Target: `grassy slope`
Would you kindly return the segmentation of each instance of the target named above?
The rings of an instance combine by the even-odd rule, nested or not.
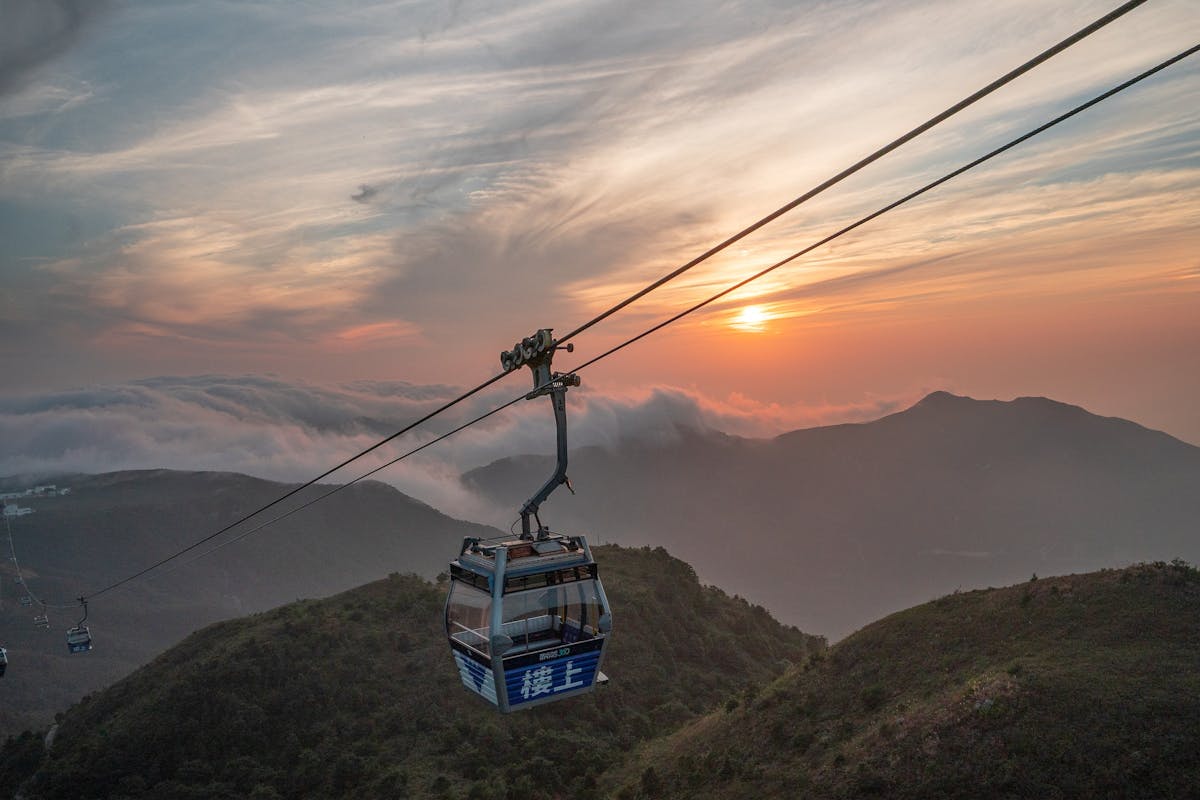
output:
[[[820,640],[774,622],[765,611],[699,583],[690,567],[659,550],[602,547],[595,550],[615,613],[615,636],[605,666],[613,685],[592,695],[503,718],[461,687],[439,627],[444,590],[413,576],[397,576],[324,600],[298,602],[273,611],[207,627],[110,689],[87,698],[65,715],[48,762],[23,792],[27,798],[410,797],[594,797],[597,776],[638,741],[673,728],[718,704],[729,693],[754,681],[767,681],[823,644]],[[14,789],[37,743],[12,739],[0,757],[0,788]]]
[[[62,637],[78,617],[73,608],[49,611],[51,632],[32,626],[33,609],[19,607],[4,525],[0,524],[0,642],[9,650],[10,668],[0,683],[0,739],[29,727],[46,727],[57,713],[88,693],[127,675],[192,632],[212,622],[272,608],[300,597],[324,597],[386,576],[394,563],[431,578],[446,566],[440,554],[458,548],[464,536],[497,536],[496,529],[453,519],[385,484],[368,481],[349,487],[239,543],[193,563],[185,559],[107,595],[91,606],[92,629],[102,641],[86,659],[69,655]],[[58,485],[72,487],[70,495],[21,501],[37,512],[11,521],[15,545],[31,588],[49,603],[67,603],[82,592],[92,592],[214,532],[294,487],[234,473],[142,470],[63,478]],[[331,488],[325,484],[302,492],[296,499],[309,499]]]
[[[617,797],[814,798],[881,796],[892,798],[1083,797],[1179,797],[1200,795],[1200,572],[1178,563],[1039,580],[1008,588],[955,594],[891,616],[871,625],[768,686],[666,738],[649,743],[638,756],[606,778],[603,789]]]

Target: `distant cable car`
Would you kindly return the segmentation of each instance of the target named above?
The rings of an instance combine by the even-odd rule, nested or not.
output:
[[[20,605],[24,607],[28,607],[32,606],[33,601],[31,596],[27,595],[22,595],[19,599]]]
[[[66,634],[66,640],[69,652],[73,654],[87,652],[92,649],[92,640],[89,629],[85,623],[88,615],[87,602],[81,596],[80,601],[83,607],[83,616],[76,625],[68,630]]]
[[[33,619],[35,626],[49,629],[50,625],[47,614],[42,614],[40,615],[36,615]]]
[[[450,564],[450,586],[445,609],[445,631],[464,685],[507,713],[587,692],[608,681],[600,669],[611,629],[611,611],[586,537],[554,534],[537,517],[538,508],[559,484],[570,484],[566,476],[567,456],[565,393],[570,386],[579,386],[577,375],[551,374],[550,365],[555,346],[549,329],[543,329],[500,356],[506,372],[526,364],[532,368],[535,388],[526,399],[550,394],[557,426],[558,459],[556,472],[521,510],[522,534],[493,540],[465,539],[458,558]],[[531,517],[538,523],[536,532],[532,530]]]
[[[80,625],[67,630],[66,639],[69,652],[73,654],[76,653],[89,652],[92,648],[92,641],[88,627],[85,625]]]
[[[6,671],[8,663],[7,653],[6,648],[0,647],[0,677],[3,677]]]

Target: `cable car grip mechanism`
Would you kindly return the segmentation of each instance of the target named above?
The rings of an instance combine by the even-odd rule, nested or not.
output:
[[[545,484],[521,508],[522,539],[531,540],[535,538],[531,524],[531,516],[537,524],[536,538],[540,540],[549,538],[549,529],[542,524],[538,515],[538,508],[560,484],[565,484],[574,495],[574,490],[566,473],[568,460],[565,394],[570,387],[580,385],[579,375],[572,373],[555,373],[551,371],[553,353],[560,348],[573,353],[573,344],[560,345],[555,342],[550,328],[544,328],[516,343],[513,349],[500,353],[501,364],[506,373],[527,365],[532,371],[534,388],[524,398],[530,400],[545,395],[550,396],[555,417],[557,438],[557,462],[555,471]]]

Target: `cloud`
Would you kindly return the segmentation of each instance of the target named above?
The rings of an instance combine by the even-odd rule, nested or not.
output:
[[[107,10],[109,3],[104,0],[0,0],[0,19],[4,20],[0,32],[0,95],[7,94],[23,86],[37,67],[64,52],[75,43],[86,27]]]
[[[176,217],[125,227],[91,242],[91,257],[29,263],[21,271],[30,285],[49,284],[47,290],[22,296],[28,325],[39,329],[44,319],[57,318],[92,327],[82,344],[99,352],[129,349],[132,340],[151,339],[183,350],[277,349],[301,343],[319,352],[338,353],[359,347],[417,340],[420,328],[389,313],[380,318],[348,317],[345,310],[365,300],[390,258],[390,237],[296,237],[287,220],[262,216],[243,219]],[[257,258],[269,252],[274,267],[264,271]],[[31,341],[41,337],[41,331],[20,337]],[[86,317],[72,310],[86,310]]]
[[[1111,117],[1092,120],[1096,127],[1087,137],[1051,136],[1013,157],[1005,157],[807,255],[710,307],[715,312],[753,301],[770,304],[773,317],[860,313],[885,305],[911,315],[928,302],[965,302],[1004,295],[1049,296],[1112,291],[1123,293],[1140,281],[1143,290],[1161,284],[1161,274],[1171,271],[1195,244],[1195,198],[1200,190],[1200,172],[1181,155],[1180,131],[1200,127],[1200,113],[1185,107],[1155,121],[1124,119],[1120,127],[1110,129],[1123,110],[1114,106]],[[814,242],[922,184],[930,176],[889,178],[882,187],[846,193],[823,205],[831,219],[819,224],[806,221],[787,225],[731,256],[724,256],[646,301],[642,310],[666,315],[693,299],[710,295]],[[569,287],[582,301],[603,303],[637,288],[635,282],[612,284],[593,278]],[[1128,156],[1139,152],[1138,169],[1129,169]],[[974,154],[983,153],[991,144],[979,144]],[[1134,240],[1150,246],[1129,247]]]
[[[351,199],[359,203],[368,203],[380,192],[377,188],[365,184],[361,184],[358,191],[355,194],[351,195]]]
[[[27,69],[0,120],[0,263],[8,290],[0,302],[0,369],[38,386],[181,372],[271,371],[321,380],[357,375],[464,381],[481,370],[480,355],[542,326],[580,323],[1109,9],[1102,0],[1048,6],[1040,0],[823,3],[547,0],[515,5],[367,2],[343,4],[200,3],[122,5],[119,32],[107,25],[55,71]],[[1196,144],[1200,115],[1191,99],[1197,66],[1182,65],[1125,97],[1105,104],[1054,135],[776,273],[736,297],[770,307],[774,319],[839,324],[957,307],[981,297],[1180,289],[1181,254],[1196,251]],[[769,263],[1187,44],[1195,0],[1159,0],[614,318],[597,335],[629,334]],[[44,56],[72,39],[68,27],[22,38]],[[730,429],[753,430],[726,397],[724,410],[700,404]],[[629,401],[646,413],[678,399],[669,394]],[[84,5],[48,2],[20,8],[76,9]],[[60,235],[68,216],[79,234]],[[880,385],[864,371],[860,386]]]
[[[332,386],[288,382],[272,377],[195,376],[154,378],[127,383],[0,398],[0,475],[155,468],[236,471],[284,481],[306,481],[347,457],[392,434],[460,393],[455,387],[387,382],[361,382]],[[816,407],[764,403],[739,393],[720,400],[669,386],[629,394],[604,394],[582,389],[570,393],[569,422],[572,447],[611,446],[625,440],[660,441],[678,436],[681,429],[716,430],[748,436],[770,436],[797,427],[876,418],[908,404],[913,398],[872,399],[860,405]],[[468,518],[494,520],[495,510],[485,507],[458,482],[460,473],[510,455],[553,452],[553,420],[547,402],[522,405],[456,435],[423,454],[380,472],[377,477],[446,511]],[[494,407],[515,394],[494,394],[471,401],[329,479],[336,483],[350,479]]]
[[[514,9],[418,4],[401,18],[386,4],[364,4],[349,16],[313,4],[300,16],[263,7],[225,7],[219,16],[185,3],[153,15],[129,12],[130,36],[173,38],[168,28],[227,36],[226,52],[176,92],[158,99],[154,125],[119,126],[102,117],[104,103],[78,110],[76,125],[97,132],[68,146],[26,136],[0,140],[7,184],[22,187],[17,203],[39,191],[90,193],[129,215],[110,235],[91,238],[70,280],[116,284],[147,299],[169,297],[185,280],[163,274],[187,271],[190,290],[224,287],[244,313],[286,328],[337,311],[366,316],[365,325],[401,320],[445,336],[451,309],[481,325],[496,325],[517,304],[553,305],[581,317],[625,288],[643,284],[766,210],[876,147],[885,136],[956,99],[949,88],[970,88],[1022,60],[1032,31],[1069,29],[1095,10],[1090,6],[1050,16],[1035,2],[1010,3],[1001,15],[983,5],[944,3],[787,6],[773,3],[657,5],[545,2]],[[1118,60],[1070,57],[1072,66],[1008,89],[978,111],[904,150],[892,166],[879,165],[828,203],[747,244],[748,256],[772,254],[840,212],[877,200],[913,170],[973,149],[975,140],[1123,71],[1146,55],[1147,45],[1122,47]],[[185,315],[163,315],[153,323],[163,332],[211,318],[210,330],[226,330],[230,297],[221,297]],[[275,292],[300,267],[321,267],[329,256],[354,260],[356,291],[338,269],[309,268],[310,292]],[[721,266],[658,296],[672,303],[728,272]],[[265,48],[256,32],[287,23],[289,48]],[[908,33],[935,20],[944,36],[910,47]],[[952,87],[927,80],[933,64],[956,63]],[[1158,112],[1127,115],[1122,124],[1147,128],[1166,119]],[[1184,113],[1175,87],[1153,105]],[[130,247],[153,268],[125,269]],[[1170,2],[1156,18],[1160,27],[1184,9]],[[1158,30],[1139,17],[1135,33]],[[996,216],[985,214],[970,224],[979,229]],[[1176,136],[1200,125],[1183,119]],[[360,186],[348,207],[345,185]],[[270,315],[273,303],[294,314]],[[117,83],[118,100],[134,102]]]

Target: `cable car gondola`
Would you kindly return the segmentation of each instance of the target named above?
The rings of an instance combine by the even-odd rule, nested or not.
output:
[[[78,653],[87,652],[92,649],[92,642],[89,629],[86,625],[80,625],[67,630],[66,639],[69,652],[73,654]]]
[[[76,625],[68,630],[66,634],[66,640],[68,649],[71,654],[87,652],[92,649],[92,640],[89,628],[85,623],[88,615],[87,604],[86,600],[79,598],[83,608],[83,616]]]
[[[522,534],[493,540],[466,538],[457,559],[450,564],[450,586],[445,609],[445,631],[463,684],[506,713],[585,693],[608,681],[600,670],[611,627],[611,612],[586,537],[555,534],[542,524],[537,514],[540,505],[560,483],[570,485],[566,476],[567,456],[565,393],[570,386],[579,386],[577,375],[551,374],[550,365],[555,346],[549,329],[542,329],[500,357],[506,372],[527,365],[532,369],[535,389],[525,399],[550,395],[557,425],[558,461],[555,473],[521,510]],[[538,525],[533,531],[531,517]]]
[[[7,653],[6,648],[0,647],[0,677],[3,677],[6,671],[8,663]]]

